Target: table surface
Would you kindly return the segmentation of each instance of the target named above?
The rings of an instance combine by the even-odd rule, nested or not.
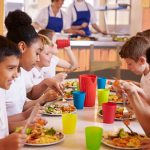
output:
[[[121,122],[123,121],[116,121],[112,124],[106,124],[102,122],[102,118],[99,118],[97,114],[97,113],[99,109],[96,102],[96,104],[95,107],[87,107],[82,110],[78,110],[77,112],[78,116],[77,126],[76,133],[71,135],[65,135],[65,137],[64,141],[58,144],[49,146],[41,147],[26,146],[21,149],[26,150],[35,150],[33,149],[42,150],[51,150],[49,149],[58,150],[86,150],[85,137],[85,127],[90,126],[95,126],[102,127],[104,131],[118,131],[118,129],[123,128],[126,130],[128,130],[127,129],[123,123]],[[44,116],[48,121],[48,127],[54,127],[59,130],[62,130],[62,123],[61,116],[53,117],[48,116]],[[144,134],[144,132],[139,123],[135,120],[131,122],[130,127],[136,132],[141,133],[139,134]],[[102,144],[101,149],[102,150],[111,150],[114,148],[111,148]]]

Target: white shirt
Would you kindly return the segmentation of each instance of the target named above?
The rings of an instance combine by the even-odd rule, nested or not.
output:
[[[55,76],[56,74],[56,67],[58,64],[60,59],[56,56],[54,54],[51,59],[50,66],[48,67],[43,67],[42,70],[44,77],[45,78],[51,78]]]
[[[149,87],[150,89],[150,72],[146,75],[142,75],[140,83],[141,88],[143,89],[145,93],[149,98],[150,100],[150,92]]]
[[[43,8],[38,15],[34,22],[37,22],[41,27],[46,28],[48,23],[49,15],[53,17],[55,17],[51,7],[51,4],[49,7],[49,11],[50,11],[48,14],[48,7]],[[59,10],[59,11],[56,15],[56,17],[61,18],[61,13],[62,11],[63,21],[63,30],[71,28],[70,27],[70,22],[69,24],[67,16],[65,12],[61,10]]]
[[[15,80],[12,84],[9,90],[6,90],[6,105],[8,116],[13,115],[19,113],[21,113],[23,111],[23,107],[26,100],[27,99],[26,94],[26,89],[25,85],[24,76],[22,71],[22,67],[20,73],[20,75]]]
[[[0,139],[6,137],[9,133],[8,125],[8,121],[6,109],[5,94],[5,90],[0,88]]]
[[[43,79],[44,81],[44,74],[42,70],[40,68],[40,70],[34,67],[30,72],[29,77],[30,75],[30,80],[32,84],[32,85],[36,85],[39,84]]]
[[[35,67],[29,72],[28,72],[24,70],[24,78],[26,82],[26,87],[27,93],[30,92],[33,86],[38,84],[43,80],[46,78],[50,78],[55,76],[56,72],[56,67],[59,61],[59,58],[57,56],[53,55],[51,59],[50,66],[48,67],[43,67],[42,69],[38,69]]]
[[[91,24],[95,24],[97,20],[96,19],[95,11],[92,5],[86,2],[85,4],[85,1],[79,2],[76,0],[75,1],[75,6],[78,12],[79,11],[85,11],[89,9],[91,17],[90,18],[90,22]],[[77,19],[77,15],[74,7],[74,1],[68,8],[67,14],[68,16],[68,23],[69,21],[71,25],[74,21],[78,20]],[[87,7],[88,5],[88,9]]]

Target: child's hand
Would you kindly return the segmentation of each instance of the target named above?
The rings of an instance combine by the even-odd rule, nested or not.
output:
[[[43,96],[43,99],[45,103],[51,101],[55,100],[56,99],[61,95],[57,94],[59,93],[54,90],[50,89],[48,90],[47,90]]]
[[[26,135],[24,134],[17,133],[13,133],[11,134],[5,138],[3,139],[1,139],[1,141],[2,145],[0,147],[5,150],[13,150],[11,149],[15,150],[19,150],[22,146],[23,147],[24,144],[26,139]]]
[[[136,86],[136,85],[131,82],[124,82],[126,81],[122,82],[122,86],[124,90],[125,90],[128,95],[130,95],[134,93],[139,91],[140,89],[140,88]]]
[[[44,80],[45,83],[48,87],[53,89],[58,92],[62,95],[63,95],[62,89],[63,91],[63,85],[55,79],[53,78],[48,78]]]
[[[142,149],[145,150],[150,150],[150,139],[145,139],[142,143]]]
[[[55,75],[54,79],[55,79],[59,82],[63,82],[64,80],[67,76],[67,74],[65,73],[59,73]]]

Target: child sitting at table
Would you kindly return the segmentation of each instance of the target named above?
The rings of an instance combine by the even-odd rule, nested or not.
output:
[[[35,67],[29,72],[28,71],[28,76],[26,76],[26,81],[27,79],[30,86],[28,86],[27,91],[28,98],[30,98],[34,99],[40,97],[41,93],[34,90],[34,88],[43,82],[43,80],[47,80],[49,78],[45,77],[45,73],[42,69],[44,68],[42,67],[48,67],[50,64],[52,56],[51,51],[51,50],[54,46],[51,40],[50,40],[46,37],[42,35],[39,34],[39,36],[43,44],[43,49],[40,54],[39,56],[40,60],[37,62]],[[52,80],[56,81],[55,80],[54,77]]]
[[[140,83],[138,83],[132,82],[135,84],[142,88],[143,89],[139,89],[141,93],[148,101],[149,104],[150,102],[148,99],[150,99],[150,94],[149,90],[150,82],[150,72],[149,65],[146,61],[146,55],[145,57],[146,51],[150,46],[150,45],[149,41],[145,38],[141,36],[133,36],[135,37],[131,37],[123,46],[119,54],[120,54],[121,58],[123,58],[127,64],[128,69],[138,75],[142,75]]]
[[[0,76],[1,74],[0,81],[0,149],[3,150],[19,150],[24,144],[26,136],[23,134],[14,133],[9,135],[8,119],[7,116],[5,98],[5,90],[9,89],[13,81],[17,76],[18,72],[19,58],[21,54],[19,50],[15,44],[8,40],[4,37],[0,36]]]
[[[63,79],[63,75],[65,74],[60,73],[56,74],[56,67],[60,67],[65,69],[74,70],[78,68],[78,65],[77,60],[73,52],[72,51],[70,46],[66,47],[64,47],[64,50],[67,54],[69,58],[70,62],[67,61],[56,56],[59,52],[59,51],[56,46],[56,44],[54,44],[54,46],[52,50],[51,48],[51,53],[53,54],[50,65],[49,67],[44,67],[43,70],[45,73],[45,77],[52,77],[56,76],[54,77],[59,80]],[[41,34],[47,37],[55,43],[55,42],[56,42],[55,36],[55,32],[51,30],[47,29],[44,29],[39,31],[39,34]]]
[[[19,10],[15,10],[17,11],[9,12],[9,13],[5,20],[5,24],[8,31],[7,36],[8,38],[17,44],[19,49],[21,53],[20,62],[19,64],[21,68],[20,71],[19,75],[10,88],[6,93],[6,101],[7,111],[9,116],[12,115],[20,113],[34,106],[38,101],[42,106],[45,102],[56,99],[58,95],[57,89],[61,91],[59,87],[59,83],[55,81],[50,80],[42,82],[35,90],[38,93],[42,92],[40,91],[44,91],[49,87],[56,87],[57,90],[53,90],[48,91],[43,95],[36,100],[29,101],[26,97],[26,87],[24,87],[28,84],[28,80],[24,80],[26,75],[26,72],[31,70],[39,60],[39,54],[43,49],[43,45],[37,33],[31,24],[32,20],[31,19],[26,13]]]
[[[128,98],[132,106],[137,118],[139,122],[143,128],[147,136],[150,137],[150,126],[149,122],[150,118],[150,105],[145,98],[142,97],[141,94],[137,88],[133,83],[129,82],[123,82],[123,87],[127,94],[128,94]],[[150,139],[143,142],[143,149],[146,149],[146,147],[150,149]],[[150,67],[150,48],[148,48],[146,52],[146,55],[147,61]]]

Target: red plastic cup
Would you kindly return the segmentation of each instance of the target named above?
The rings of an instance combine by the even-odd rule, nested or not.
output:
[[[65,38],[65,40],[61,39],[57,39],[59,40],[56,40],[57,48],[62,48],[70,46],[70,40],[66,40]]]
[[[116,109],[116,104],[111,102],[106,103],[102,104],[103,119],[104,124],[105,123],[112,124],[114,122]]]

